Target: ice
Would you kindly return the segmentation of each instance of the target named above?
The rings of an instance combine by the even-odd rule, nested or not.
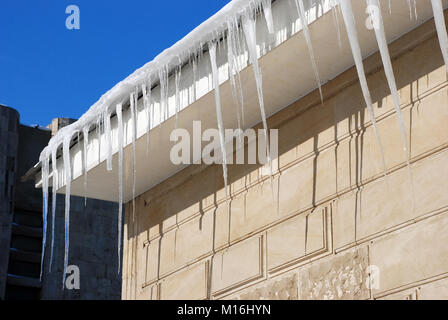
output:
[[[169,66],[165,65],[159,70],[160,88],[160,95],[161,93],[160,105],[159,124],[161,125],[163,121],[167,119],[168,117],[168,88],[169,84],[168,71],[168,67]]]
[[[118,223],[118,273],[120,272],[121,264],[121,252],[122,230],[122,218],[123,196],[123,132],[122,109],[122,103],[116,105],[116,111],[118,123],[118,150],[119,156],[118,163],[119,169],[118,167],[119,187],[119,202]]]
[[[229,73],[229,78],[232,90],[232,95],[233,99],[236,109],[237,120],[238,124],[238,128],[241,129],[242,127],[240,110],[244,113],[244,104],[242,88],[240,75],[239,64],[237,56],[236,41],[237,23],[229,20],[228,24],[227,47],[227,53]]]
[[[136,182],[136,145],[137,125],[136,116],[137,102],[138,96],[136,92],[132,92],[130,96],[130,106],[131,112],[132,128],[132,132],[131,137],[132,137],[133,167],[133,186],[132,190],[133,194],[133,218],[135,218],[135,204]]]
[[[249,56],[253,69],[257,87],[257,91],[259,102],[264,131],[264,135],[267,141],[266,146],[266,153],[268,161],[270,166],[271,172],[271,179],[272,177],[272,163],[270,155],[268,133],[268,129],[265,110],[264,103],[264,99],[262,85],[262,77],[261,70],[259,66],[256,45],[256,28],[255,23],[254,12],[247,9],[245,13],[242,17],[243,30],[245,35],[247,47],[249,52]]]
[[[146,113],[147,119],[147,130],[146,128],[147,136],[147,156],[149,153],[150,141],[149,134],[151,127],[151,114],[152,116],[151,108],[151,104],[152,86],[151,81],[152,80],[148,79],[148,82],[143,84],[142,87],[143,100],[144,104],[144,109]]]
[[[270,34],[274,34],[274,26],[272,12],[272,7],[271,9],[272,4],[272,0],[263,0],[262,3],[263,10],[266,22],[267,23],[268,31]]]
[[[177,129],[178,125],[178,114],[180,110],[181,99],[180,94],[180,82],[182,70],[182,66],[178,66],[176,70],[175,77],[175,104],[176,102],[175,111],[176,117],[175,122],[175,126]]]
[[[380,51],[381,56],[386,76],[393,100],[395,110],[397,114],[400,130],[404,151],[406,155],[408,163],[409,163],[408,145],[407,132],[402,113],[400,106],[400,101],[395,78],[390,56],[387,42],[384,27],[381,11],[380,9],[378,18],[379,18],[379,28],[374,28],[376,37]],[[380,8],[380,4],[379,0],[367,0],[367,4]],[[375,14],[374,12],[369,12],[373,20]]]
[[[46,244],[47,234],[47,222],[48,206],[49,174],[49,158],[47,158],[42,164],[42,175],[43,197],[43,230],[42,251],[41,260],[40,279],[42,279],[42,277],[44,262]]]
[[[443,57],[448,73],[448,39],[443,7],[441,0],[431,0],[434,14],[435,23],[439,40],[440,45],[442,52]]]
[[[412,19],[412,7],[411,0],[407,0],[407,4],[409,8],[410,19]]]
[[[65,284],[66,275],[68,264],[69,242],[70,215],[70,205],[71,183],[72,176],[71,174],[70,151],[71,136],[67,135],[64,140],[63,145],[63,151],[64,169],[66,186],[65,201],[65,242],[64,261],[63,280],[62,287],[64,290]]]
[[[338,45],[340,49],[342,45],[340,27],[339,18],[338,13],[339,15],[338,9],[339,11],[337,4],[337,0],[332,0],[330,4],[332,9],[332,13],[334,22],[336,27],[338,40]]]
[[[210,42],[209,45],[209,51],[212,68],[212,72],[215,91],[216,112],[218,128],[220,141],[220,145],[222,154],[222,161],[224,182],[225,186],[226,198],[227,200],[228,192],[228,185],[227,162],[227,156],[225,140],[223,120],[222,117],[222,112],[221,103],[219,82],[218,71],[216,57],[216,42]]]
[[[58,176],[57,161],[57,152],[56,154],[57,149],[53,149],[51,156],[52,162],[52,221],[51,242],[51,246],[50,261],[49,270],[51,273],[52,269],[53,254],[54,246],[55,224],[56,209],[57,191]]]
[[[371,119],[374,132],[377,142],[378,147],[381,155],[381,158],[384,174],[386,174],[386,168],[385,159],[380,136],[378,130],[373,108],[370,92],[368,86],[366,77],[364,69],[363,61],[356,28],[355,23],[351,2],[351,0],[339,0],[340,6],[345,24],[352,52],[354,58],[359,79],[362,91],[367,108]]]
[[[321,100],[323,103],[323,96],[320,77],[319,74],[316,61],[315,59],[314,50],[312,45],[311,38],[308,25],[308,21],[306,15],[305,8],[303,2],[303,0],[295,0],[299,15],[300,20],[302,25],[303,32],[305,37],[309,52],[311,60],[312,66],[317,83],[319,90]]]
[[[107,109],[104,113],[104,121],[103,119],[104,125],[104,130],[105,134],[107,158],[107,168],[108,172],[113,170],[112,161],[112,144],[111,123],[110,114]]]
[[[85,207],[87,204],[87,198],[88,192],[87,194],[88,180],[88,173],[87,164],[88,156],[87,158],[88,153],[89,135],[89,127],[87,126],[82,129],[83,131],[83,145],[84,175],[84,183]]]

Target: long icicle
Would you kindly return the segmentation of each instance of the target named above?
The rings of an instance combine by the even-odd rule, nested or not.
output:
[[[104,113],[104,129],[106,141],[107,163],[107,171],[111,171],[113,170],[112,161],[112,144],[111,123],[110,114],[107,109]]]
[[[384,175],[386,175],[387,169],[382,145],[381,140],[377,126],[376,119],[374,113],[370,92],[367,81],[365,73],[361,51],[358,39],[353,12],[351,2],[351,0],[339,0],[340,5],[347,32],[352,52],[354,58],[359,79],[362,91],[367,108],[371,119],[374,132],[377,141],[378,147],[380,152]]]
[[[84,167],[84,193],[85,207],[87,204],[87,196],[88,178],[87,161],[88,159],[87,154],[88,154],[89,134],[89,127],[87,126],[83,128],[83,147]]]
[[[72,175],[71,175],[70,152],[70,148],[71,136],[65,136],[63,143],[63,154],[65,177],[66,186],[65,203],[65,242],[64,263],[63,278],[62,287],[64,290],[65,284],[66,274],[68,265],[69,243],[70,214],[70,203],[71,183]]]
[[[379,0],[367,0],[368,8],[372,8],[371,6],[379,8],[377,17],[379,24],[374,27],[376,37],[380,51],[385,73],[391,93],[393,100],[395,111],[397,115],[403,147],[406,158],[407,169],[410,181],[410,186],[412,197],[412,210],[415,211],[415,191],[410,161],[409,147],[408,145],[407,130],[403,119],[403,115],[400,106],[400,101],[397,87],[392,64],[388,47],[381,10],[381,6]],[[370,11],[372,22],[375,17],[375,12]]]
[[[389,51],[385,33],[383,21],[380,9],[377,18],[379,23],[374,29],[382,60],[386,76],[393,100],[395,110],[397,114],[401,135],[403,145],[405,154],[407,158],[407,162],[409,163],[407,132],[402,113],[400,106],[400,101],[397,87]],[[381,8],[380,5],[379,0],[367,0],[367,5],[377,7],[375,8]],[[375,12],[370,11],[370,15],[373,20],[375,16]]]
[[[236,64],[236,57],[234,39],[234,27],[231,21],[228,21],[227,26],[228,26],[227,45],[228,70],[229,73],[230,85],[231,83],[233,101],[236,108],[237,119],[238,129],[242,129],[241,124],[240,108],[241,104],[240,100],[241,94],[238,94],[239,88],[241,91],[241,87],[237,87],[240,83],[237,84],[238,81],[237,76],[238,71]]]
[[[431,0],[434,14],[434,18],[438,36],[440,45],[442,52],[443,57],[447,70],[448,74],[448,39],[446,26],[443,7],[441,0]]]
[[[229,49],[228,55],[229,63],[229,68],[233,69],[233,73],[229,71],[229,76],[231,80],[232,90],[234,96],[234,99],[241,111],[241,118],[239,126],[242,129],[245,125],[244,100],[241,77],[240,73],[242,68],[240,61],[241,50],[239,42],[239,34],[238,23],[235,19],[235,21],[228,21],[228,27],[229,33],[227,38],[227,42]]]
[[[136,139],[137,131],[136,110],[136,104],[137,98],[135,97],[137,93],[131,93],[130,98],[131,119],[132,121],[132,141],[133,163],[133,186],[132,190],[133,194],[133,218],[135,221],[135,204],[136,182]]]
[[[227,152],[225,143],[224,128],[222,116],[222,112],[221,103],[218,71],[216,57],[216,42],[209,42],[209,51],[212,68],[213,79],[215,90],[216,114],[220,140],[220,145],[222,152],[222,158],[223,174],[225,187],[226,199],[228,198],[228,184],[227,161]]]
[[[152,90],[151,86],[152,86],[150,78],[149,79],[147,83],[142,85],[142,90],[144,105],[144,109],[146,113],[147,119],[147,156],[149,153],[150,142],[149,133],[151,129],[151,96]]]
[[[48,206],[49,174],[49,156],[42,162],[42,176],[43,198],[43,231],[42,248],[41,263],[40,276],[40,280],[42,280],[43,269],[44,265],[45,250],[46,246],[47,232],[47,224]]]
[[[55,224],[56,209],[57,193],[58,174],[57,163],[57,148],[54,148],[51,153],[52,161],[52,219],[51,242],[51,246],[50,261],[49,272],[53,271],[52,270],[53,255],[54,247]]]
[[[257,86],[257,91],[259,102],[260,110],[262,118],[263,125],[266,142],[266,154],[270,168],[271,186],[272,184],[272,174],[273,176],[272,162],[269,144],[268,129],[265,110],[264,104],[264,100],[262,82],[262,76],[260,67],[258,61],[256,46],[256,35],[255,20],[253,14],[250,10],[246,10],[244,15],[242,17],[243,30],[245,35],[247,45],[249,53],[249,57],[252,64],[255,78]]]
[[[323,98],[322,87],[320,78],[315,57],[310,34],[309,29],[308,23],[303,2],[303,0],[294,0],[296,1],[296,3],[304,34],[308,48],[311,60],[312,65],[316,80],[319,90],[321,100],[323,103]]]
[[[119,188],[119,201],[118,222],[118,274],[120,273],[121,265],[121,252],[122,230],[122,217],[123,195],[123,132],[122,109],[122,105],[121,103],[116,106],[116,111],[118,122],[118,145],[119,159],[118,163],[119,169],[118,168]]]

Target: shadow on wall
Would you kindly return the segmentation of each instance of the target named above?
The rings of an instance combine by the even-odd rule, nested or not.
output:
[[[269,176],[260,176],[261,167],[257,165],[229,165],[229,185],[232,189],[229,203],[227,244],[238,238],[231,232],[234,214],[244,214],[244,219],[254,219],[249,212],[255,210],[272,211],[272,220],[294,213],[313,209],[347,192],[356,192],[355,221],[359,215],[358,199],[362,194],[362,186],[376,177],[383,176],[379,151],[372,133],[372,129],[356,74],[356,70],[352,68],[323,86],[325,103],[320,104],[319,91],[315,91],[270,118],[268,124],[270,128],[279,128],[279,170],[275,169],[272,186]],[[161,258],[166,230],[174,228],[182,221],[198,212],[200,216],[198,230],[202,230],[202,223],[205,213],[213,209],[213,252],[215,251],[217,220],[217,207],[226,206],[221,165],[208,166],[191,166],[136,199],[136,212],[134,216],[131,201],[126,207],[127,241],[137,237],[146,243],[158,238],[157,279],[161,274]],[[395,74],[407,128],[411,157],[415,157],[413,146],[413,125],[419,116],[420,86],[435,87],[429,76],[444,65],[436,35],[432,33],[423,35],[418,34],[421,38],[416,41],[414,32],[406,35],[391,45]],[[379,55],[375,54],[365,61],[370,88],[386,160],[387,170],[391,172],[405,166],[406,156],[400,154],[397,148],[401,150],[399,126],[394,112],[389,89]],[[275,199],[270,207],[261,207],[244,197],[243,213],[233,212],[234,203],[248,191],[261,182],[267,198],[271,195],[271,186],[274,190]],[[297,188],[296,199],[285,195],[285,188]],[[300,179],[291,178],[288,173],[300,166]],[[260,223],[250,220],[255,227],[248,233],[253,233],[267,221],[260,218]],[[124,264],[135,259],[130,256],[124,256]],[[429,52],[430,59],[422,59]]]

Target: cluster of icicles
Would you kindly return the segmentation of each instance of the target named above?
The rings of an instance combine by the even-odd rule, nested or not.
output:
[[[249,55],[249,61],[253,66],[263,127],[267,138],[267,126],[263,95],[261,70],[259,66],[256,43],[256,16],[260,13],[264,16],[269,33],[274,34],[274,24],[270,0],[233,0],[217,14],[204,23],[182,40],[119,84],[105,95],[78,121],[72,125],[61,130],[51,141],[41,154],[43,197],[43,218],[44,224],[42,254],[42,264],[46,245],[50,157],[53,171],[52,186],[58,186],[57,151],[61,144],[63,157],[66,190],[65,195],[65,251],[63,285],[68,264],[69,239],[70,195],[72,176],[70,164],[70,144],[75,134],[83,136],[84,186],[87,196],[87,154],[90,128],[96,124],[98,135],[103,126],[106,139],[107,161],[107,170],[112,171],[111,116],[115,112],[118,122],[119,209],[118,218],[118,272],[120,268],[120,259],[123,193],[123,122],[122,117],[123,107],[129,104],[131,110],[133,161],[133,198],[135,198],[136,164],[135,154],[137,105],[139,94],[141,94],[148,121],[147,128],[148,134],[153,111],[150,106],[152,85],[158,78],[161,94],[159,117],[168,119],[168,97],[169,71],[173,69],[176,88],[176,124],[179,107],[179,86],[181,75],[182,64],[188,62],[193,66],[193,74],[197,68],[198,60],[204,52],[203,43],[207,44],[210,57],[216,100],[216,112],[223,163],[223,176],[227,193],[227,158],[225,145],[216,53],[220,48],[221,41],[226,41],[230,83],[238,120],[238,126],[244,126],[244,105],[240,73],[244,63],[241,58],[246,50]],[[379,150],[382,156],[382,165],[385,173],[386,169],[380,138],[375,119],[370,92],[367,82],[352,7],[351,0],[330,0],[330,4],[336,26],[339,31],[339,17],[342,15],[356,67],[364,98],[372,123]],[[404,149],[409,167],[409,157],[406,130],[400,107],[400,103],[380,10],[379,28],[374,29],[383,64],[398,120]],[[321,83],[315,59],[310,32],[308,26],[304,0],[294,0],[307,44],[318,87],[322,98]],[[440,44],[445,62],[448,67],[448,39],[441,0],[431,0]],[[52,268],[56,202],[56,187],[52,187],[52,216],[50,272]],[[411,17],[417,15],[415,2],[407,0]],[[380,0],[366,0],[369,9],[373,6],[380,7]],[[269,159],[269,144],[267,144],[267,154]],[[377,12],[370,12],[372,19]],[[149,151],[149,133],[147,145]]]

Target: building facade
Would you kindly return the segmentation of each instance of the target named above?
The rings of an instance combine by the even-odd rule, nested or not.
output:
[[[448,98],[446,70],[439,47],[434,21],[430,20],[392,43],[393,64],[409,138],[411,163],[408,168],[400,140],[398,123],[379,54],[371,55],[365,62],[387,166],[386,177],[381,167],[381,160],[354,67],[323,86],[324,104],[316,90],[269,118],[269,128],[279,128],[279,155],[273,181],[261,173],[263,168],[255,165],[229,165],[229,181],[231,193],[226,200],[221,166],[191,166],[136,198],[135,219],[131,201],[126,206],[123,283],[123,299],[430,299],[448,299],[448,254],[445,244],[448,234],[448,129]]]

